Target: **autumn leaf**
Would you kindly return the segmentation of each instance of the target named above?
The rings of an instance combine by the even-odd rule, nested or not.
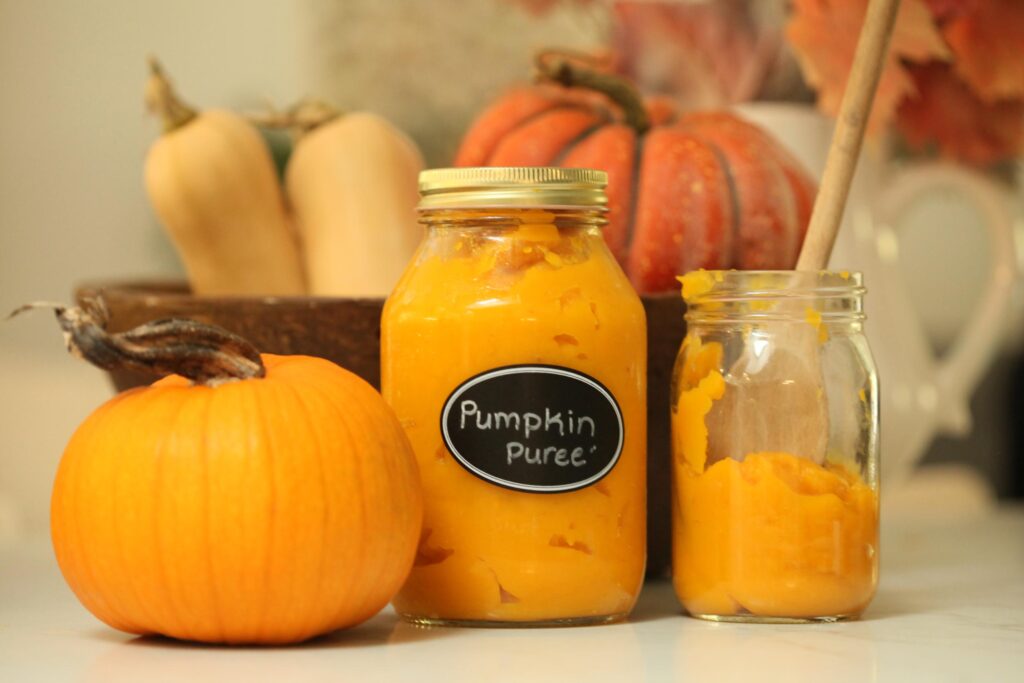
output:
[[[787,36],[795,52],[806,80],[818,90],[818,107],[830,115],[837,115],[852,63],[860,28],[866,12],[867,0],[793,0],[791,17],[787,27]],[[901,4],[885,65],[878,87],[868,128],[870,133],[878,132],[892,120],[901,101],[914,91],[914,83],[903,63],[948,59],[950,55],[923,0],[904,0]]]
[[[983,2],[974,2],[957,13],[943,28],[943,33],[955,57],[955,72],[987,102],[993,103],[1002,99],[1024,97],[1024,2],[1020,0],[987,0]]]
[[[940,22],[954,17],[960,14],[971,11],[979,4],[988,0],[925,0],[925,2],[935,18]]]
[[[646,93],[657,93],[673,97],[686,109],[714,108],[752,99],[762,84],[768,67],[778,51],[778,37],[758,34],[758,28],[747,10],[739,4],[727,2],[700,3],[632,2],[614,2],[612,41],[618,71],[629,78]]]
[[[1017,99],[992,104],[980,100],[946,63],[909,66],[918,93],[905,100],[898,112],[897,126],[911,148],[920,150],[935,144],[942,156],[982,167],[1024,153],[1024,101]]]
[[[506,0],[511,4],[519,6],[531,15],[538,18],[546,16],[560,6],[567,6],[574,5],[581,8],[592,4],[594,0]]]

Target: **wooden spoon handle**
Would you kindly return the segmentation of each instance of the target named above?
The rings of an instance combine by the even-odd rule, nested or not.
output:
[[[864,23],[860,33],[849,78],[845,90],[821,182],[814,205],[807,233],[797,264],[797,270],[820,270],[826,267],[841,220],[875,93],[888,51],[888,46],[899,7],[899,0],[870,0]]]

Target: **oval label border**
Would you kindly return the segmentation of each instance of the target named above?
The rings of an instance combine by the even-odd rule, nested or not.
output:
[[[618,463],[624,446],[625,434],[625,424],[620,407],[611,392],[598,380],[582,372],[559,366],[539,364],[520,364],[504,366],[480,373],[461,383],[453,390],[444,403],[440,418],[442,440],[446,449],[461,466],[476,477],[506,489],[531,493],[564,493],[583,489],[603,479]],[[510,375],[531,373],[551,374],[570,378],[584,383],[599,392],[611,406],[616,417],[619,437],[614,454],[603,469],[585,480],[568,484],[545,486],[519,483],[500,478],[485,471],[469,462],[455,447],[449,434],[447,426],[448,417],[452,407],[460,396],[474,386],[492,378]]]

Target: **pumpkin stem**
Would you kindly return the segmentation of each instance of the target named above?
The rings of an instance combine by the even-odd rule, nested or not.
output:
[[[562,51],[549,50],[538,53],[535,59],[536,81],[556,83],[569,88],[578,87],[596,91],[606,96],[621,108],[626,121],[638,134],[642,134],[650,128],[650,121],[642,99],[636,88],[626,79],[616,75],[584,66],[584,64],[596,65],[600,62],[595,58]]]
[[[342,111],[330,104],[318,99],[311,98],[302,100],[283,112],[272,109],[267,113],[262,115],[252,115],[248,117],[249,121],[255,125],[266,128],[291,130],[300,135],[305,134],[343,115]]]
[[[231,381],[265,377],[265,368],[258,351],[246,340],[222,328],[188,319],[166,319],[149,322],[124,332],[111,334],[105,330],[108,316],[104,302],[100,299],[88,301],[83,307],[69,307],[48,303],[31,303],[20,307],[11,313],[8,318],[39,308],[52,308],[64,333],[68,351],[102,369],[121,369],[160,375],[177,374],[190,379],[197,384],[214,386]]]
[[[155,57],[149,56],[148,61],[150,76],[146,83],[144,99],[148,109],[161,118],[164,134],[182,127],[196,117],[196,111],[181,100],[174,89],[162,66]]]

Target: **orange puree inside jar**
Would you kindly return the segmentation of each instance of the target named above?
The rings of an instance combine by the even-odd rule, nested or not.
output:
[[[598,228],[578,221],[571,212],[502,209],[500,218],[487,211],[449,211],[433,225],[428,219],[428,237],[385,307],[382,329],[382,389],[405,429],[417,457],[426,496],[424,527],[412,574],[393,603],[400,614],[419,621],[542,622],[594,617],[620,618],[632,609],[642,582],[645,559],[645,376],[646,326],[642,305],[604,244]],[[555,366],[583,373],[605,386],[620,407],[625,433],[618,461],[602,478],[575,491],[541,493],[510,489],[476,476],[452,456],[439,428],[443,404],[463,382],[491,369],[525,364]],[[558,466],[569,467],[569,455],[564,453]],[[557,454],[552,450],[545,466],[552,467]]]
[[[709,616],[753,615],[758,617],[799,618],[857,615],[867,606],[875,590],[877,575],[877,494],[850,468],[828,460],[824,465],[784,452],[748,453],[740,460],[727,457],[708,464],[706,415],[729,388],[721,375],[722,347],[716,342],[702,344],[696,336],[686,338],[685,363],[679,374],[680,392],[673,411],[674,457],[674,587],[681,602],[691,614]]]

